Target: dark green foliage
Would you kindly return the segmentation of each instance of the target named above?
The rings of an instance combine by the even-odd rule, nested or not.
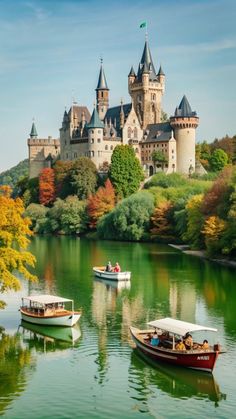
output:
[[[211,170],[217,172],[221,171],[227,164],[228,162],[228,157],[224,150],[220,149],[215,149],[209,159]]]
[[[133,148],[127,145],[117,145],[112,155],[111,161],[111,165],[109,171],[109,177],[112,183],[115,188],[117,195],[121,198],[126,197],[137,191],[139,187],[141,182],[144,178],[143,171],[138,159],[136,157]]]
[[[86,230],[88,222],[86,212],[86,202],[80,201],[77,196],[68,196],[64,201],[59,198],[55,201],[54,206],[50,209],[48,213],[49,223],[51,227],[51,231],[56,233],[65,234],[81,234]]]
[[[72,193],[77,195],[81,200],[88,198],[92,194],[94,194],[96,188],[97,182],[97,170],[95,165],[88,157],[82,157],[74,161],[68,177],[69,182],[72,187]]]
[[[114,210],[100,219],[97,227],[98,229],[98,234],[100,238],[118,240],[126,240],[135,241],[147,238],[147,233],[149,229],[150,222],[150,218],[154,210],[154,198],[150,193],[142,191],[144,192],[139,192],[120,202]]]
[[[16,194],[17,192],[17,184],[21,179],[26,177],[27,175],[28,177],[29,169],[29,163],[28,159],[25,159],[10,169],[1,173],[0,176],[0,185],[9,185],[13,189],[13,193]]]

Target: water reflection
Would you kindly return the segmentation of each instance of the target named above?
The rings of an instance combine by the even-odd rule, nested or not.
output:
[[[220,401],[226,399],[226,394],[221,393],[219,386],[212,374],[171,366],[160,363],[157,364],[153,362],[143,354],[141,354],[135,350],[131,356],[131,364],[129,369],[130,379],[129,377],[130,386],[135,387],[137,392],[142,394],[142,400],[146,399],[150,393],[146,390],[153,385],[163,392],[166,393],[172,397],[182,399],[186,398],[207,399],[213,402],[216,408],[218,406]],[[152,368],[149,367],[146,363],[147,361]]]
[[[78,325],[72,328],[68,327],[62,327],[42,326],[22,321],[20,327],[19,325],[18,331],[21,333],[23,342],[28,345],[29,349],[36,349],[36,351],[41,351],[45,352],[66,349],[76,344],[81,336],[81,332]]]
[[[35,368],[35,360],[32,356],[28,347],[24,346],[18,333],[11,335],[7,334],[4,329],[0,327],[0,415],[2,415],[16,397],[19,397],[24,390],[27,384],[29,373]]]

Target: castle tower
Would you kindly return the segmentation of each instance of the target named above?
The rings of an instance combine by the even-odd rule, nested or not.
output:
[[[109,88],[108,88],[106,79],[103,67],[103,61],[101,58],[101,63],[99,76],[96,91],[97,109],[99,116],[100,119],[103,120],[109,106]]]
[[[156,74],[152,58],[147,39],[146,39],[142,56],[138,69],[137,76],[135,73],[133,67],[132,67],[128,76],[128,87],[133,103],[134,108],[138,116],[142,129],[146,129],[147,125],[161,122],[161,105],[162,95],[164,94],[165,86],[165,76],[160,66],[158,74]]]
[[[181,173],[189,174],[191,171],[195,171],[195,143],[196,129],[199,123],[199,119],[197,116],[196,112],[193,112],[189,103],[185,95],[184,95],[181,101],[179,107],[175,111],[175,115],[170,118],[170,124],[174,130],[174,136],[176,140],[177,152],[177,171]]]
[[[103,162],[103,135],[104,123],[100,120],[98,112],[96,108],[96,106],[94,106],[93,114],[92,115],[89,124],[87,124],[88,136],[88,155],[98,168]]]

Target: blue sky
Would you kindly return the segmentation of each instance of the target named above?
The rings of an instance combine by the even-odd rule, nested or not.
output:
[[[92,111],[101,56],[103,57],[106,76],[110,92],[110,105],[118,105],[121,98],[128,103],[127,77],[132,64],[136,71],[144,45],[145,30],[138,27],[143,20],[148,22],[149,43],[156,71],[161,63],[166,76],[166,91],[163,101],[163,109],[171,116],[184,93],[200,118],[200,123],[197,133],[197,141],[211,141],[217,137],[236,134],[236,0],[109,0],[50,0],[26,1],[0,0],[0,136],[1,147],[0,160],[0,172],[9,168],[28,156],[27,139],[34,117],[39,136],[44,137],[50,136],[58,137],[65,106],[69,109],[73,98],[81,105],[85,105]]]

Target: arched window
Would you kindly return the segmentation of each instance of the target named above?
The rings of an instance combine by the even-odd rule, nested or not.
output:
[[[113,149],[113,145],[111,145],[110,148],[111,152]]]
[[[132,131],[131,127],[128,127],[128,137],[131,138],[132,132]]]
[[[105,150],[108,150],[108,145],[106,145],[105,148]]]
[[[138,136],[138,131],[136,127],[134,129],[134,138],[137,138]]]
[[[155,101],[156,99],[156,94],[152,94],[152,100]]]
[[[139,151],[139,149],[137,147],[135,150],[135,153],[138,153]]]

